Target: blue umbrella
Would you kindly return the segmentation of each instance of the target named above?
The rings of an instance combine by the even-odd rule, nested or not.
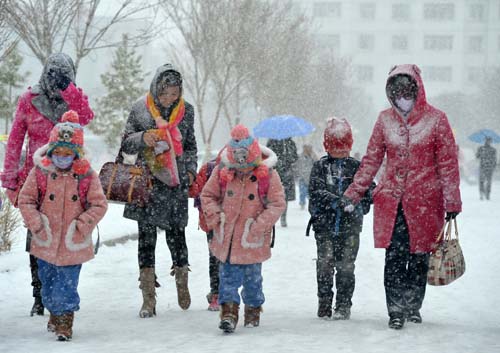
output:
[[[277,139],[283,139],[291,137],[308,135],[315,130],[314,126],[309,122],[301,118],[289,115],[278,115],[280,116],[275,116],[264,119],[253,128],[254,137],[259,137]]]
[[[479,143],[484,143],[486,138],[486,137],[490,137],[492,143],[499,143],[500,141],[500,137],[495,131],[488,129],[482,129],[468,136],[468,139],[474,142]]]

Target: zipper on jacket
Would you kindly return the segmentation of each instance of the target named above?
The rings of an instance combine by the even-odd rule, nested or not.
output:
[[[337,194],[339,198],[342,196],[343,172],[343,164],[344,164],[342,159],[336,159],[335,162],[338,172],[338,183]],[[335,219],[334,236],[339,236],[340,226],[341,214],[341,210],[338,204],[338,202],[335,202]],[[329,175],[332,179],[334,177],[330,174],[332,174],[331,165],[330,163],[330,171]]]

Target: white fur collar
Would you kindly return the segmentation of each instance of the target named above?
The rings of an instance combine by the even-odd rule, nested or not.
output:
[[[277,163],[278,162],[278,158],[274,151],[273,151],[269,148],[259,143],[259,147],[263,156],[267,157],[268,158],[263,158],[262,164],[263,164],[269,168],[273,168]],[[223,150],[221,153],[221,161],[224,165],[228,165],[231,163],[230,162],[227,156],[227,149],[225,146]]]

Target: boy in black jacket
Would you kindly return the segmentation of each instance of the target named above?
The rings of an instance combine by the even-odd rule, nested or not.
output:
[[[355,285],[354,265],[359,247],[359,235],[362,229],[363,216],[368,213],[372,202],[371,193],[375,184],[369,189],[362,200],[355,208],[353,212],[345,212],[340,198],[351,183],[360,163],[349,155],[353,142],[351,127],[345,119],[330,118],[324,133],[324,147],[328,154],[314,164],[311,172],[309,188],[310,201],[309,208],[317,246],[317,255],[318,317],[327,319],[346,320],[350,318],[351,301]],[[332,316],[333,288],[334,273],[337,292],[334,312]]]

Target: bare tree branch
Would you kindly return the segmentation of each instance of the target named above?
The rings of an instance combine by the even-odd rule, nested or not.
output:
[[[53,52],[67,50],[74,52],[75,64],[77,68],[81,60],[94,50],[112,47],[117,47],[120,43],[121,37],[111,41],[107,40],[111,32],[118,25],[145,19],[137,18],[142,12],[146,15],[157,6],[156,2],[151,3],[141,0],[125,0],[109,19],[104,19],[95,15],[103,3],[99,0],[5,0],[5,7],[4,11],[8,24],[29,48],[41,63],[45,63],[48,56]],[[148,25],[140,29],[134,34],[129,35],[130,46],[134,47],[147,44],[158,32],[154,26],[154,15],[147,19]]]

